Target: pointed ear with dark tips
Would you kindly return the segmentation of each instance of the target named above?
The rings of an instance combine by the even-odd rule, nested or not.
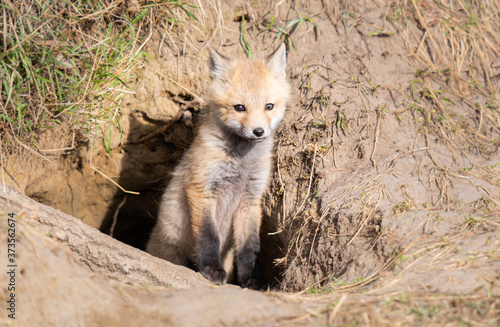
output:
[[[284,43],[282,43],[268,58],[267,66],[270,71],[277,76],[285,76],[286,66],[286,48]]]
[[[211,75],[213,79],[219,79],[223,78],[225,74],[228,70],[230,66],[228,58],[225,57],[218,52],[213,48],[210,49],[209,62],[209,66]]]

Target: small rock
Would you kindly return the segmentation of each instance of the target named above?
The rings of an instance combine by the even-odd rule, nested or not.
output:
[[[54,236],[60,241],[64,241],[64,242],[68,241],[68,237],[67,233],[61,230],[60,230],[56,232],[55,231]]]

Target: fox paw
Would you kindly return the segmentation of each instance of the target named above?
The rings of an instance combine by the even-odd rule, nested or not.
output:
[[[221,267],[215,267],[207,265],[208,266],[201,267],[199,271],[204,277],[208,279],[215,284],[220,285],[224,284],[225,283],[227,278],[227,274],[225,270]]]
[[[256,290],[264,290],[266,287],[266,283],[261,279],[263,278],[249,278],[240,282],[241,287]]]

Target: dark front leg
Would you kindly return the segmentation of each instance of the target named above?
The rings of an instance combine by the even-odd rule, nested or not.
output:
[[[260,247],[259,232],[261,220],[261,215],[260,200],[249,204],[243,204],[238,209],[234,218],[233,230],[236,256],[236,267],[238,280],[241,286],[256,289],[260,288],[262,282],[262,278],[257,263]]]
[[[216,198],[205,194],[202,186],[192,183],[186,189],[187,194],[194,240],[195,261],[197,269],[204,277],[216,284],[225,284],[227,276],[222,264],[220,254],[220,241],[219,236],[215,227],[214,220],[216,208]]]
[[[209,213],[206,213],[202,218],[201,227],[199,231],[198,251],[197,266],[200,273],[206,278],[216,284],[220,285],[226,283],[227,275],[222,264],[220,254],[220,241],[211,216]]]

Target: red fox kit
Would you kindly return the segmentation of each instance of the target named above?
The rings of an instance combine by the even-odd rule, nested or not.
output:
[[[261,209],[261,200],[268,183],[272,162],[273,132],[283,117],[289,97],[290,87],[285,77],[286,59],[286,48],[282,45],[266,60],[251,60],[247,59],[229,60],[215,51],[211,51],[209,62],[212,82],[209,88],[208,114],[191,146],[185,153],[176,169],[160,203],[159,216],[147,246],[148,253],[172,262],[194,268],[208,279],[217,284],[226,283],[228,266],[224,269],[223,263],[229,260],[232,267],[234,257],[236,276],[242,287],[258,287],[260,275],[256,263],[260,248],[259,231],[262,216]]]

